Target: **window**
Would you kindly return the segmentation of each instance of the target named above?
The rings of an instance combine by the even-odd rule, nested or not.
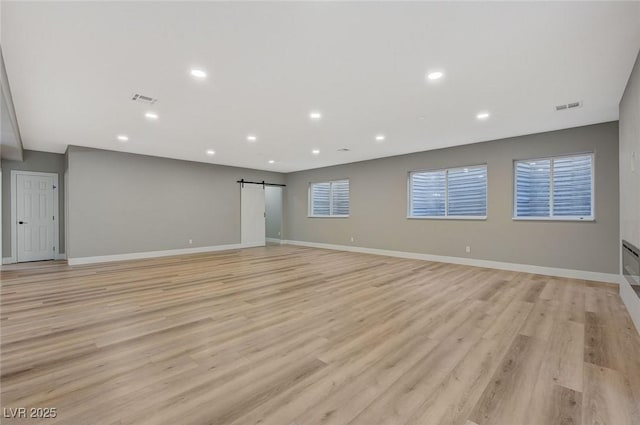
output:
[[[410,173],[409,180],[409,218],[436,218],[440,217],[461,218],[472,218],[479,219],[486,218],[487,202],[487,167],[483,165],[460,168],[430,171],[419,171]]]
[[[593,154],[583,154],[570,156],[522,161],[515,161],[515,195],[514,218],[538,219],[593,220]]]
[[[348,217],[350,212],[349,209],[349,180],[342,180],[338,181],[324,182],[310,184],[309,195],[309,217]]]

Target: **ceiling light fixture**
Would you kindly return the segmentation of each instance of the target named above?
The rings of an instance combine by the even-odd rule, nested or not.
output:
[[[310,119],[317,121],[321,119],[322,117],[322,116],[321,112],[317,111],[311,111],[309,114]]]
[[[122,142],[127,142],[129,139],[130,138],[126,135],[119,135],[117,136],[117,140],[118,140]]]
[[[195,69],[191,69],[190,73],[192,77],[199,79],[203,79],[207,77],[207,73],[203,70],[194,68]]]
[[[428,79],[431,80],[437,80],[443,77],[444,75],[444,73],[440,71],[433,71],[435,72],[430,72],[427,76]]]
[[[375,140],[378,141],[383,141],[385,140],[385,136],[383,134],[379,134],[375,136]]]
[[[482,113],[478,113],[476,117],[480,120],[484,120],[488,118],[489,118],[490,114],[487,112],[480,112]]]
[[[315,149],[313,151],[312,149],[312,154],[317,155],[321,152],[319,151],[321,150]]]
[[[150,120],[157,120],[159,117],[157,113],[153,112],[147,112],[146,114],[145,112],[145,117]]]
[[[257,140],[257,136],[253,135],[248,135],[247,138],[247,140],[251,142],[255,142]]]
[[[210,156],[211,156],[215,155],[215,151],[210,149],[206,151],[206,154]]]
[[[269,164],[273,164],[276,162],[273,160],[269,160],[268,162]]]

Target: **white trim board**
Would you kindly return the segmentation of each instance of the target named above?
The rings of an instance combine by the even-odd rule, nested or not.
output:
[[[614,274],[568,269],[521,264],[469,258],[445,256],[418,253],[361,247],[329,244],[301,241],[287,240],[283,240],[281,244],[286,244],[353,252],[430,261],[456,264],[521,272],[561,277],[620,284],[620,274]]]
[[[639,334],[640,334],[640,299],[624,276],[620,276],[620,296]]]
[[[2,258],[2,264],[4,265],[13,264],[17,263],[16,259],[13,255],[12,257],[6,257]],[[55,258],[55,260],[66,260],[67,258],[66,253],[58,253]],[[49,260],[44,260],[47,261],[51,261]]]
[[[266,242],[278,244],[282,244],[284,242],[280,239],[276,238],[266,238]]]
[[[263,247],[265,244],[255,243],[243,243],[212,246],[189,248],[155,251],[119,254],[99,256],[84,257],[68,258],[68,264],[72,266],[107,262],[154,258],[190,254],[229,250],[257,247]]]

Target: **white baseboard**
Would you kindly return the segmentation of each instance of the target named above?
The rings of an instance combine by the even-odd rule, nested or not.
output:
[[[640,299],[624,276],[620,276],[620,296],[627,309],[632,320],[639,334],[640,334]]]
[[[212,246],[191,248],[144,252],[121,254],[99,256],[85,257],[68,258],[68,265],[80,265],[118,261],[155,258],[160,257],[210,252],[264,246],[264,244],[256,243],[234,244]]]
[[[5,257],[3,258],[2,259],[2,264],[13,264],[17,263],[17,259],[14,257]],[[64,260],[67,258],[65,253],[60,253],[55,256],[54,260]]]
[[[620,275],[614,274],[568,269],[521,264],[469,258],[445,256],[417,253],[351,246],[329,244],[301,241],[283,240],[281,243],[295,245],[320,248],[353,252],[421,260],[449,263],[472,266],[529,273],[594,281],[620,284]]]
[[[280,244],[284,242],[280,239],[276,238],[266,238],[266,242]]]

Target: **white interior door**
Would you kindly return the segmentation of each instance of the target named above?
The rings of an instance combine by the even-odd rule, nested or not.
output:
[[[264,246],[266,242],[265,237],[265,193],[263,185],[245,184],[241,186],[241,243],[257,246]]]
[[[54,176],[18,174],[16,181],[16,192],[17,262],[48,260],[55,258],[55,243],[54,238],[55,226],[54,197]]]

